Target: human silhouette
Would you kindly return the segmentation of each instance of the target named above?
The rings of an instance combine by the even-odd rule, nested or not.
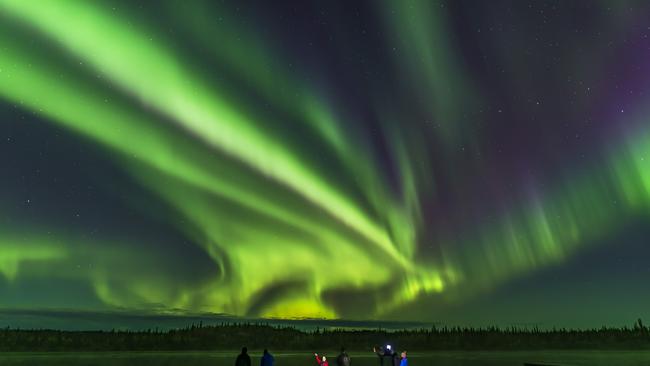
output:
[[[400,366],[408,366],[407,352],[406,351],[402,351],[401,355],[401,359],[399,365]]]
[[[314,354],[317,362],[319,366],[329,366],[329,364],[327,360],[326,356],[318,357],[320,356],[316,353]]]
[[[387,346],[388,353],[385,353],[385,357],[389,358],[389,365],[394,366],[400,366],[400,359],[397,353],[389,346]]]
[[[344,347],[341,347],[341,353],[337,356],[336,361],[337,366],[351,366],[351,360]]]
[[[384,351],[383,347],[373,347],[373,353],[374,353],[378,356],[379,362],[379,366],[383,366],[384,362]],[[387,365],[390,366],[392,365]]]
[[[241,351],[241,354],[238,355],[236,359],[235,366],[251,366],[251,359],[247,352],[247,347],[243,347]]]
[[[264,349],[263,354],[263,355],[261,358],[260,366],[274,366],[274,357],[269,353],[268,349]]]
[[[379,359],[379,365],[384,366],[384,361],[386,358],[386,366],[396,366],[397,360],[397,354],[393,350],[391,345],[387,345],[384,347],[378,347],[380,348],[374,347],[373,352],[378,355]]]

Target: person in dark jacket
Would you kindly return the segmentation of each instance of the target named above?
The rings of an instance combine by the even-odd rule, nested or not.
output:
[[[397,356],[390,345],[386,345],[385,347],[378,347],[380,348],[374,347],[373,351],[379,358],[379,366],[394,366],[397,359]],[[384,364],[384,360],[386,360],[386,364]]]
[[[264,349],[263,354],[263,355],[261,358],[260,366],[274,366],[274,357],[269,353],[267,349]]]
[[[390,360],[389,361],[389,365],[396,366],[400,366],[400,360],[398,354],[392,349],[390,345],[386,347],[388,352],[385,353],[385,357]]]
[[[247,352],[247,347],[243,347],[241,352],[242,353],[238,355],[236,359],[235,366],[251,366],[251,359]]]
[[[373,353],[374,353],[378,356],[379,360],[379,366],[383,366],[383,359],[382,354],[383,356],[383,351],[381,348],[373,347]]]
[[[351,366],[351,360],[344,347],[341,348],[341,352],[337,357],[336,362],[337,366]]]
[[[382,347],[373,347],[373,353],[374,353],[378,356],[379,360],[379,366],[383,366],[383,357],[384,351]]]

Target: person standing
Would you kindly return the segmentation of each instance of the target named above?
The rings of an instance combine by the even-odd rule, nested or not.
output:
[[[398,355],[395,351],[389,344],[387,347],[388,352],[384,356],[390,359],[389,364],[392,366],[400,366],[400,360]]]
[[[379,347],[380,348],[374,347],[373,348],[373,353],[374,353],[378,356],[379,360],[379,366],[383,366],[383,356],[384,352],[383,348]]]
[[[263,354],[263,355],[261,358],[260,366],[274,366],[274,357],[269,353],[268,349],[264,349]]]
[[[329,366],[326,356],[318,357],[320,356],[316,353],[314,353],[316,360],[319,366]]]
[[[408,366],[407,352],[406,351],[402,351],[401,356],[401,360],[399,366]]]
[[[336,362],[337,366],[351,366],[351,360],[344,347],[341,347],[341,352],[337,357]]]
[[[238,355],[236,359],[235,366],[251,366],[251,359],[247,352],[247,347],[243,347],[241,352],[242,353]]]
[[[397,360],[397,356],[393,349],[391,345],[387,345],[384,347],[378,347],[380,348],[374,347],[373,352],[378,355],[379,359],[379,365],[384,366],[384,362],[385,358],[387,363],[385,366],[396,366]]]

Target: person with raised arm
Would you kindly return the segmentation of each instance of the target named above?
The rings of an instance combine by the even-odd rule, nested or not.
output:
[[[314,355],[319,366],[329,366],[326,356],[320,356],[316,353],[314,353]]]

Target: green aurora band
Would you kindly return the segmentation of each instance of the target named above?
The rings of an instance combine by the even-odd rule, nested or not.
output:
[[[247,100],[226,81],[205,80],[192,61],[169,45],[151,23],[111,15],[112,9],[96,2],[43,0],[36,2],[0,0],[0,96],[103,147],[113,162],[170,207],[164,219],[192,240],[213,261],[215,270],[199,282],[165,273],[167,259],[153,251],[132,251],[128,238],[113,238],[110,245],[86,241],[50,228],[52,235],[27,236],[25,227],[0,231],[0,274],[11,281],[21,276],[48,276],[89,280],[99,300],[111,307],[138,308],[145,304],[163,304],[161,311],[177,309],[270,317],[350,317],[350,310],[328,300],[328,294],[340,291],[362,291],[374,300],[365,318],[381,318],[424,296],[438,296],[441,301],[452,301],[489,289],[512,277],[567,259],[632,217],[646,217],[650,203],[650,131],[639,127],[632,137],[614,142],[605,158],[559,179],[548,190],[531,192],[526,204],[505,208],[494,221],[458,238],[438,237],[436,255],[418,255],[419,235],[424,225],[418,197],[432,195],[432,176],[414,163],[424,142],[391,129],[388,116],[384,124],[401,185],[397,192],[389,187],[373,150],[355,137],[363,133],[345,124],[355,114],[336,111],[328,95],[313,92],[279,62],[266,62],[279,59],[262,39],[232,24],[216,25],[203,18],[201,8],[172,7],[168,9],[210,54],[225,73],[270,105],[273,112],[252,111]],[[383,18],[398,38],[407,39],[405,50],[426,67],[406,66],[409,70],[424,70],[425,80],[417,93],[445,107],[436,111],[438,120],[455,120],[464,106],[458,100],[480,103],[469,81],[459,79],[462,73],[447,48],[442,14],[431,20],[426,12],[415,12],[406,5],[392,13],[386,3]],[[463,132],[451,124],[443,127],[437,138],[449,145]],[[109,270],[132,262],[141,269],[134,275]],[[98,263],[82,270],[65,270],[71,263]],[[258,300],[271,291],[278,293],[261,306]],[[439,48],[432,51],[430,34],[435,34]],[[328,272],[315,265],[327,258]],[[302,130],[299,140],[286,130]],[[27,41],[36,33],[42,43]],[[399,115],[385,107],[384,116]],[[51,57],[52,49],[59,50],[60,57]]]

